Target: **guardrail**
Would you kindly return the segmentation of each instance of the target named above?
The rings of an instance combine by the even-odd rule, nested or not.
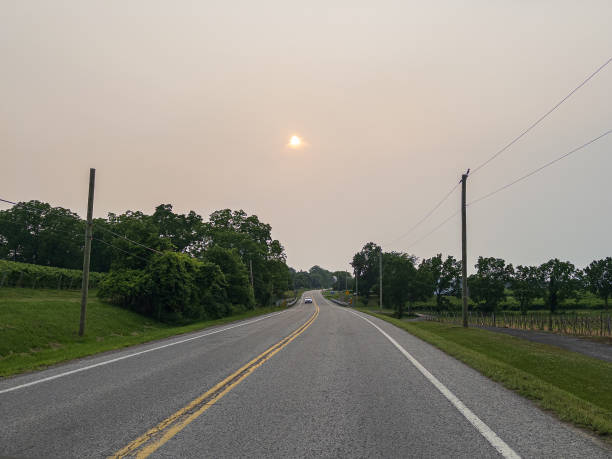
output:
[[[337,304],[341,306],[348,307],[349,305],[350,304],[336,299],[330,298],[328,298],[328,299]]]
[[[298,302],[299,298],[294,298],[294,299],[288,302],[287,303],[287,307],[290,307],[294,305]]]

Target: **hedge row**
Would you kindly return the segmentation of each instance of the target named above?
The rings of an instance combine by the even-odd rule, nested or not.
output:
[[[4,260],[0,260],[0,287],[46,288],[55,289],[80,289],[82,281],[82,270],[77,270],[52,267],[10,261]],[[105,278],[106,274],[94,272],[90,272],[89,284],[90,288],[96,288],[101,281]]]
[[[172,252],[164,252],[163,254],[155,255],[144,270],[112,270],[101,283],[98,292],[99,297],[118,305],[155,318],[159,320],[175,322],[223,317],[232,314],[232,306],[228,298],[228,284],[225,276],[218,265],[210,261],[198,260],[184,254]]]

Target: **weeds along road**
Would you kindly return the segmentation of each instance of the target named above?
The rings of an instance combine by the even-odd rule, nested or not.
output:
[[[315,304],[299,304],[283,312],[128,349],[30,374],[0,381],[0,456],[21,457],[326,457],[611,457],[612,449],[540,411],[529,402],[508,391],[427,344],[385,322],[329,303],[317,292],[310,292]]]

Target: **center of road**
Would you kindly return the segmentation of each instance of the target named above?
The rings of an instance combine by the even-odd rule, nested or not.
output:
[[[314,299],[315,312],[303,325],[259,355],[209,390],[167,418],[138,438],[114,454],[110,458],[122,458],[127,457],[146,458],[158,449],[193,421],[245,379],[259,367],[306,330],[316,319],[319,314],[319,307]]]

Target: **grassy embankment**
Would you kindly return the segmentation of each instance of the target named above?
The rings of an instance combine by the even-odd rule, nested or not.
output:
[[[508,388],[533,401],[542,408],[555,414],[561,419],[600,435],[608,442],[612,442],[612,363],[606,362],[562,349],[476,328],[465,329],[459,326],[432,322],[409,322],[391,317],[386,314],[377,314],[368,309],[359,309],[391,323],[428,342]]]
[[[86,334],[82,338],[77,335],[80,312],[80,292],[73,290],[25,289],[19,288],[0,288],[0,377],[37,369],[57,363],[94,354],[218,325],[275,311],[281,309],[271,307],[239,312],[235,315],[216,320],[204,321],[181,326],[168,325],[98,300],[93,290],[88,303]]]

